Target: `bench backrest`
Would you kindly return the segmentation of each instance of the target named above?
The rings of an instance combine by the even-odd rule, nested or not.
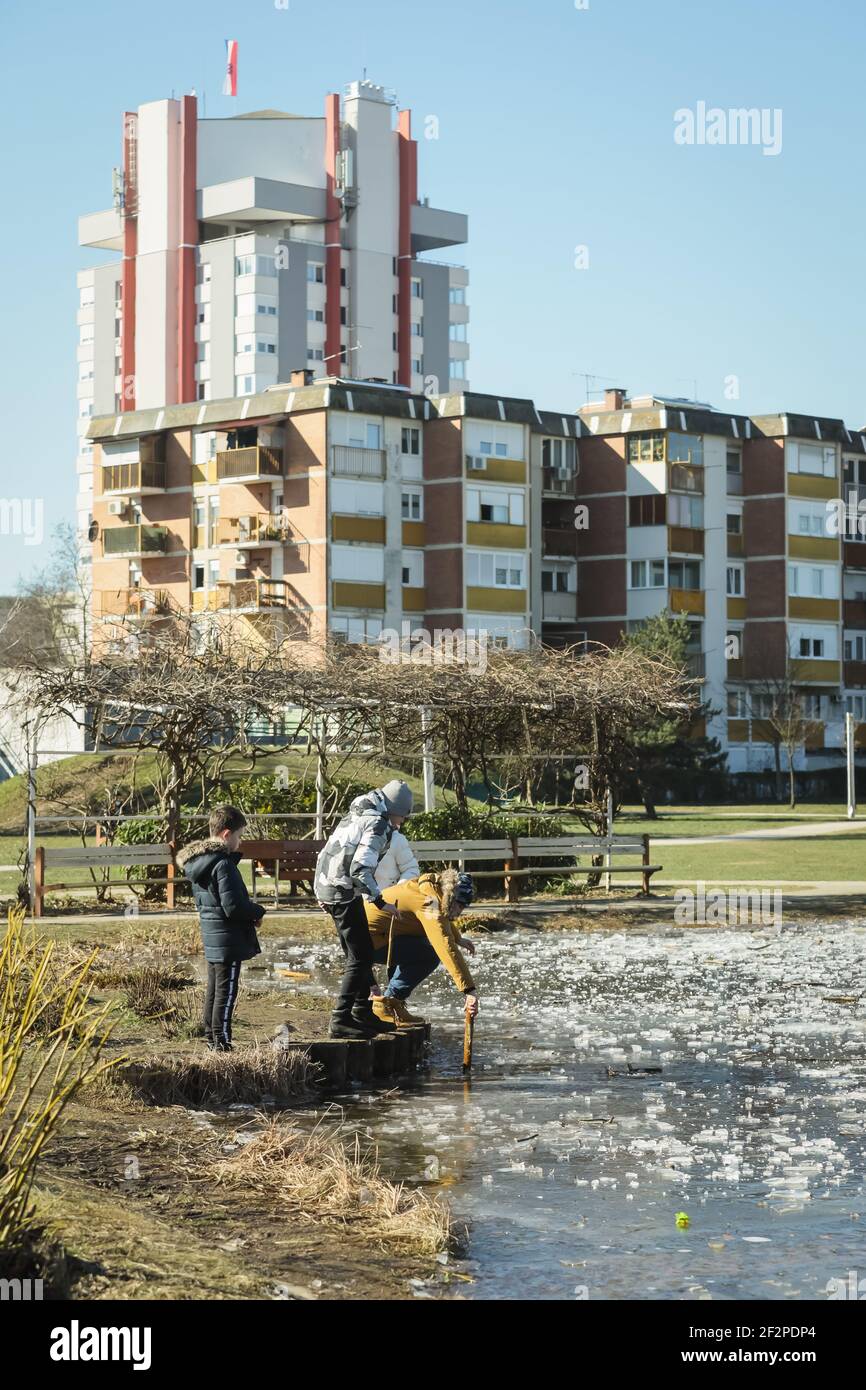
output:
[[[44,847],[44,862],[46,867],[83,867],[98,868],[115,866],[166,865],[173,863],[172,849],[168,844],[142,845],[111,845],[52,848]]]
[[[242,842],[241,851],[244,857],[258,861],[269,861],[278,860],[280,864],[290,868],[314,868],[318,855],[326,842],[322,840],[305,840],[250,840]]]

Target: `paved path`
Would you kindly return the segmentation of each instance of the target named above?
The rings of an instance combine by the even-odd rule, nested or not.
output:
[[[653,837],[650,829],[649,833],[655,845],[695,845],[732,842],[742,840],[765,840],[810,838],[848,834],[866,834],[866,821],[856,821],[840,820],[838,821],[813,823],[775,828],[763,828],[750,831],[735,832],[731,834],[693,837]]]

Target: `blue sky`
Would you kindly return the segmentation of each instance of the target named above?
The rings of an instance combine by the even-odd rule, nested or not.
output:
[[[363,74],[391,88],[415,112],[422,197],[470,216],[470,247],[453,256],[471,267],[471,386],[532,397],[544,408],[574,408],[586,398],[585,373],[603,385],[697,397],[725,406],[725,380],[738,378],[740,411],[800,410],[843,417],[853,428],[866,424],[863,372],[864,111],[862,76],[866,10],[837,0],[725,0],[590,0],[586,10],[569,0],[437,0],[291,0],[285,10],[270,0],[150,0],[140,7],[90,0],[75,4],[6,7],[3,176],[10,202],[0,227],[5,286],[3,412],[18,438],[7,452],[4,497],[44,497],[46,541],[35,547],[14,536],[0,536],[0,593],[50,557],[50,528],[72,515],[75,490],[76,270],[106,257],[77,249],[77,216],[109,205],[123,108],[196,88],[210,116],[233,114],[234,102],[221,96],[225,37],[239,39],[239,110],[271,107],[319,115],[325,93]],[[755,146],[677,145],[673,112],[701,102],[709,106],[781,109],[782,149],[774,158]],[[439,140],[424,140],[424,117],[438,117]],[[575,269],[577,246],[587,247],[589,268]]]

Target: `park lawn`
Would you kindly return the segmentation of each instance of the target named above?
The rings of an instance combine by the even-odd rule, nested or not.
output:
[[[774,884],[817,881],[851,881],[866,882],[866,841],[861,833],[843,834],[812,838],[744,841],[698,845],[664,846],[661,842],[651,850],[652,863],[661,863],[664,869],[653,877],[653,887],[657,891],[672,880],[698,881],[735,880],[744,883],[766,882]]]
[[[641,807],[627,806],[621,809],[615,820],[614,833],[623,835],[648,834],[654,839],[673,837],[740,834],[750,830],[770,829],[829,821],[846,820],[847,810],[846,805],[821,803],[800,803],[793,812],[787,807],[764,803],[740,803],[727,806],[673,806],[660,809],[656,820],[646,817]]]

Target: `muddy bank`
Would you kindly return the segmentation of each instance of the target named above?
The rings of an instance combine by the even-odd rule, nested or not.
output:
[[[434,1260],[382,1254],[344,1229],[290,1215],[254,1193],[241,1193],[215,1185],[209,1168],[244,1116],[206,1118],[177,1109],[102,1113],[84,1104],[71,1110],[64,1135],[45,1157],[36,1194],[38,1215],[65,1247],[71,1299],[400,1299],[413,1297],[410,1279],[426,1280],[444,1268]]]

